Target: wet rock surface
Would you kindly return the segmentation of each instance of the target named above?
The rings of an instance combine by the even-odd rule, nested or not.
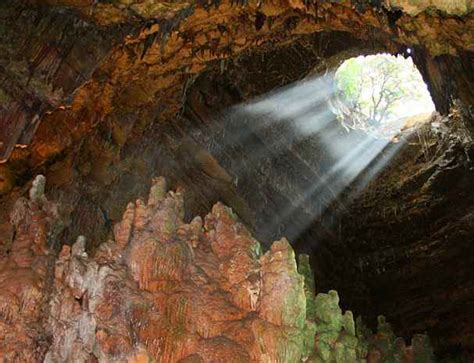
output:
[[[10,216],[10,222],[11,240],[2,240],[0,250],[0,356],[3,362],[33,362],[40,361],[44,356],[48,339],[44,331],[48,308],[49,295],[51,291],[51,278],[54,267],[55,255],[51,251],[51,243],[56,239],[61,227],[58,211],[56,204],[47,200],[44,194],[45,176],[38,176],[34,181],[28,198],[21,198],[16,201]]]

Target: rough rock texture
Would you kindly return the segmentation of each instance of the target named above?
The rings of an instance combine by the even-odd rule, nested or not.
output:
[[[10,221],[13,237],[11,241],[2,240],[0,246],[0,356],[3,362],[33,362],[40,361],[44,355],[47,345],[47,337],[44,333],[44,325],[48,309],[48,297],[51,290],[51,278],[54,267],[55,255],[51,253],[51,242],[56,239],[61,226],[56,205],[45,198],[44,194],[45,180],[44,176],[38,176],[34,181],[28,198],[19,198],[11,213]]]
[[[317,194],[300,206],[292,217],[278,220],[279,214],[290,206],[296,206],[302,193],[332,167],[331,156],[316,135],[305,140],[293,140],[294,130],[286,124],[260,129],[251,125],[260,120],[244,115],[219,119],[209,117],[229,96],[235,88],[244,95],[253,93],[251,79],[258,76],[258,71],[265,68],[283,74],[274,58],[298,58],[289,51],[270,54],[257,60],[243,58],[240,64],[250,71],[239,75],[239,68],[229,67],[230,77],[224,80],[211,73],[197,80],[188,97],[189,118],[196,129],[192,136],[204,145],[209,144],[210,151],[228,173],[238,177],[237,191],[248,203],[252,211],[257,211],[254,223],[260,225],[254,232],[264,242],[273,234],[288,236],[296,251],[311,254],[313,267],[319,284],[325,290],[336,287],[342,297],[343,306],[363,315],[372,328],[378,314],[385,313],[399,335],[407,336],[428,331],[439,354],[447,358],[460,355],[468,362],[474,357],[472,341],[474,322],[472,282],[474,278],[471,267],[474,262],[472,250],[472,210],[474,203],[470,186],[473,182],[473,135],[469,128],[473,120],[468,108],[454,108],[448,117],[439,117],[401,142],[388,147],[366,172],[319,218],[313,214],[323,201]],[[354,143],[350,138],[346,141],[333,130],[326,128],[324,134],[333,133],[332,142]],[[385,164],[386,170],[376,178],[372,171]],[[309,58],[304,47],[291,50],[302,54],[300,59]],[[229,135],[245,135],[244,140],[229,141]],[[309,220],[308,231],[300,236],[303,224]],[[269,77],[261,86],[274,87]],[[332,45],[335,49],[339,43],[333,41]],[[294,71],[289,66],[288,74]],[[272,223],[274,217],[279,223]]]
[[[429,58],[439,54],[448,57],[450,63],[469,62],[469,52],[473,52],[472,13],[468,12],[461,18],[423,12],[415,17],[367,1],[325,1],[237,2],[229,1],[156,3],[152,1],[96,2],[72,1],[36,1],[31,4],[9,0],[2,2],[2,33],[4,40],[2,46],[2,86],[0,96],[2,107],[2,126],[0,160],[7,160],[16,146],[31,145],[27,152],[33,166],[61,152],[108,118],[123,118],[133,110],[143,108],[140,117],[152,119],[157,115],[158,103],[168,102],[165,114],[174,116],[179,109],[183,91],[192,82],[192,78],[209,64],[219,62],[267,42],[278,44],[301,35],[327,31],[342,31],[372,43],[382,42],[391,52],[407,47],[414,47],[421,52],[427,51]],[[130,131],[120,121],[115,127],[121,138]],[[59,123],[62,137],[51,140]],[[449,101],[439,99],[439,105],[445,108]],[[451,93],[464,93],[455,86]]]
[[[432,352],[426,337],[415,337],[412,347],[405,347],[403,340],[397,340],[383,317],[379,318],[378,332],[374,336],[359,321],[356,326],[350,310],[342,316],[336,291],[314,296],[314,284],[307,257],[301,259],[298,273],[294,252],[286,240],[275,241],[270,250],[262,255],[260,245],[239,222],[230,209],[217,203],[204,222],[198,217],[188,224],[183,223],[183,200],[180,193],[167,192],[164,178],[155,179],[147,203],[140,200],[129,204],[120,223],[115,226],[113,239],[100,245],[93,257],[85,251],[85,238],[81,236],[72,246],[64,246],[57,258],[48,245],[47,237],[54,240],[58,227],[56,206],[44,198],[44,176],[35,180],[28,199],[20,199],[12,214],[12,224],[17,230],[9,252],[2,253],[5,264],[0,271],[2,286],[0,352],[4,362],[87,362],[91,361],[166,362],[346,362],[363,361],[432,362]]]
[[[415,0],[417,1],[409,0],[388,0],[387,3],[393,8],[398,8],[411,15],[416,15],[423,11],[430,10],[439,10],[447,14],[456,15],[462,15],[466,13],[472,9],[472,2],[464,0]]]
[[[292,204],[302,187],[318,178],[298,155],[311,158],[318,170],[324,171],[324,156],[317,140],[286,148],[284,157],[271,156],[241,179],[231,166],[232,159],[252,159],[250,146],[239,145],[228,155],[217,152],[222,145],[225,128],[209,120],[211,111],[246,100],[304,77],[315,67],[324,72],[346,56],[382,51],[408,54],[408,48],[426,81],[438,110],[446,115],[457,98],[467,108],[473,105],[473,15],[468,1],[320,1],[203,1],[193,2],[49,0],[0,0],[0,238],[7,252],[15,234],[8,215],[18,197],[26,193],[33,176],[44,173],[48,180],[48,194],[61,205],[65,228],[55,244],[68,245],[81,234],[87,235],[85,250],[91,255],[110,235],[114,222],[119,222],[128,201],[144,195],[153,175],[165,175],[173,187],[184,187],[185,220],[189,222],[194,215],[204,215],[219,199],[233,208],[255,235],[282,235],[266,229],[281,205]],[[370,317],[384,312],[405,337],[429,329],[437,348],[446,342],[446,349],[472,349],[472,291],[469,287],[472,255],[467,241],[432,250],[445,234],[450,241],[461,240],[455,220],[470,210],[471,199],[448,194],[443,199],[444,211],[435,228],[440,234],[433,234],[420,223],[406,223],[412,215],[406,214],[396,226],[401,232],[393,239],[382,207],[391,191],[404,193],[406,189],[384,185],[384,190],[372,201],[375,223],[383,232],[378,238],[374,227],[366,237],[354,237],[361,243],[339,244],[340,228],[334,227],[294,242],[299,250],[318,249],[312,256],[320,285],[326,290],[336,285],[344,301]],[[421,266],[416,258],[391,265],[391,259],[378,258],[385,236],[402,257],[401,241],[411,241],[417,253],[437,251],[438,261]],[[467,168],[450,171],[451,164],[442,164],[436,174],[441,185],[465,178]],[[301,209],[282,228],[282,233],[298,222],[305,225],[317,203]],[[274,140],[285,140],[285,130],[278,129],[253,144],[266,149]],[[433,208],[419,208],[420,213],[437,216],[435,193],[427,196],[427,201],[414,192],[413,200],[432,204]],[[347,217],[354,233],[364,233],[358,216],[366,214],[366,209],[353,208],[355,219]],[[359,257],[370,264],[369,273],[353,274]],[[380,294],[395,282],[398,299]],[[375,278],[381,265],[390,265],[384,279]],[[409,321],[403,325],[404,306],[410,306]],[[474,132],[474,119],[467,116],[467,128]],[[361,288],[353,286],[353,276],[360,276]],[[466,195],[470,185],[463,184],[458,190]],[[373,241],[371,251],[363,250],[367,240]],[[419,289],[427,279],[433,289]],[[389,201],[399,209],[397,196]],[[462,280],[462,294],[454,288]],[[219,77],[223,82],[208,82]],[[397,267],[408,265],[401,273]],[[436,308],[429,310],[431,300]]]
[[[473,305],[474,287],[473,257],[474,215],[474,201],[471,187],[474,182],[474,142],[460,114],[457,110],[447,118],[440,118],[416,132],[387,168],[358,195],[354,187],[348,190],[348,199],[342,202],[348,206],[344,211],[339,210],[330,230],[332,234],[322,234],[316,222],[300,240],[296,249],[303,250],[313,241],[312,262],[323,288],[337,288],[341,293],[344,307],[348,306],[366,317],[369,322],[374,321],[377,314],[384,312],[393,324],[396,332],[405,336],[427,331],[439,355],[447,358],[461,355],[466,363],[474,357]]]

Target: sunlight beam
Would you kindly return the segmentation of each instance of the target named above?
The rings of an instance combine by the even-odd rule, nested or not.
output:
[[[329,207],[361,192],[376,178],[403,146],[404,142],[392,143],[394,136],[399,134],[403,128],[412,127],[427,118],[419,112],[432,109],[432,100],[426,97],[424,87],[419,93],[413,92],[411,86],[422,79],[419,73],[415,75],[409,61],[404,65],[405,59],[385,54],[376,59],[371,56],[354,58],[352,66],[344,75],[345,86],[350,88],[354,70],[372,79],[372,88],[361,90],[361,97],[373,97],[374,93],[381,92],[384,84],[377,78],[381,70],[362,65],[365,59],[384,69],[384,76],[390,76],[391,87],[399,87],[397,82],[390,73],[393,69],[400,72],[408,84],[399,89],[406,93],[417,97],[399,103],[405,108],[390,111],[383,120],[376,119],[358,120],[355,127],[344,127],[344,122],[337,110],[338,105],[346,112],[351,103],[341,104],[339,85],[335,79],[344,67],[345,63],[335,72],[331,72],[323,76],[308,78],[263,95],[249,102],[232,107],[229,111],[222,134],[225,147],[238,149],[246,150],[247,154],[241,160],[231,160],[232,172],[239,177],[250,178],[254,175],[261,175],[274,165],[285,166],[285,158],[295,161],[295,177],[286,176],[283,182],[295,181],[296,187],[284,189],[278,182],[268,178],[268,190],[287,190],[288,205],[275,211],[271,218],[270,228],[275,231],[290,230],[297,234],[323,215]],[[299,145],[311,139],[318,147],[314,151],[322,154],[322,165],[306,163]],[[365,87],[367,82],[356,83]],[[406,117],[412,117],[409,124]],[[350,117],[344,112],[343,117]]]

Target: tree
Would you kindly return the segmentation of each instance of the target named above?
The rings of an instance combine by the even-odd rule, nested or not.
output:
[[[388,54],[381,54],[371,56],[352,58],[345,61],[336,72],[335,77],[336,92],[331,101],[332,107],[338,118],[347,129],[361,129],[376,134],[382,134],[391,128],[400,126],[400,120],[417,112],[417,108],[413,106],[417,101],[425,105],[432,104],[429,94],[420,74],[410,58],[406,59],[401,56],[396,57]],[[406,109],[412,106],[412,110]]]

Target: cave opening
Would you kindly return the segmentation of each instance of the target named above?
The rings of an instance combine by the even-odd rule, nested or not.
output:
[[[94,1],[1,1],[0,82],[0,325],[0,356],[23,361],[120,360],[273,362],[334,361],[433,361],[432,350],[440,358],[474,357],[474,243],[474,196],[471,189],[474,184],[472,12],[466,1],[432,1],[430,6],[403,1],[227,1],[158,3],[152,0]],[[437,111],[426,123],[411,99],[402,103],[402,111],[391,113],[392,126],[384,124],[385,110],[354,121],[353,100],[337,88],[337,80],[348,61],[367,71],[371,68],[357,64],[378,54],[395,59],[412,59],[428,88]],[[382,78],[368,72],[372,89],[359,94],[371,96]]]
[[[387,53],[381,53],[373,55],[360,56],[347,59],[337,68],[334,77],[336,91],[332,99],[333,105],[332,109],[346,130],[361,130],[378,138],[396,139],[400,133],[409,131],[423,123],[429,121],[435,111],[435,107],[423,78],[410,56],[406,57],[399,55],[395,56]],[[410,54],[412,50],[408,49],[406,53]]]
[[[201,129],[193,134],[194,140],[203,145],[229,174],[226,178],[234,184],[242,203],[236,203],[239,216],[253,228],[262,241],[271,241],[283,235],[298,246],[301,235],[319,219],[332,229],[336,215],[334,208],[340,211],[376,177],[405,145],[413,133],[419,133],[423,124],[433,119],[435,108],[426,85],[411,58],[370,51],[362,52],[356,48],[354,53],[335,52],[322,69],[315,58],[311,66],[299,66],[299,76],[264,87],[264,92],[248,91],[263,84],[261,79],[245,79],[245,87],[239,79],[228,80],[236,74],[230,66],[228,79],[220,73],[215,77],[210,73],[198,80],[194,86],[198,91],[190,90],[185,116],[205,125],[210,120],[217,125],[211,135]],[[220,91],[232,99],[227,107],[213,100]],[[292,70],[284,60],[278,60],[282,65],[280,76]],[[265,192],[263,196],[254,194],[256,180]],[[259,218],[249,217],[249,210],[260,213]],[[266,202],[273,205],[268,211],[263,207]],[[352,61],[352,70],[344,73]],[[352,95],[343,94],[352,87]],[[274,75],[264,81],[271,83]],[[198,101],[193,97],[198,92]],[[217,107],[219,116],[215,116]],[[244,59],[239,62],[250,62]]]

